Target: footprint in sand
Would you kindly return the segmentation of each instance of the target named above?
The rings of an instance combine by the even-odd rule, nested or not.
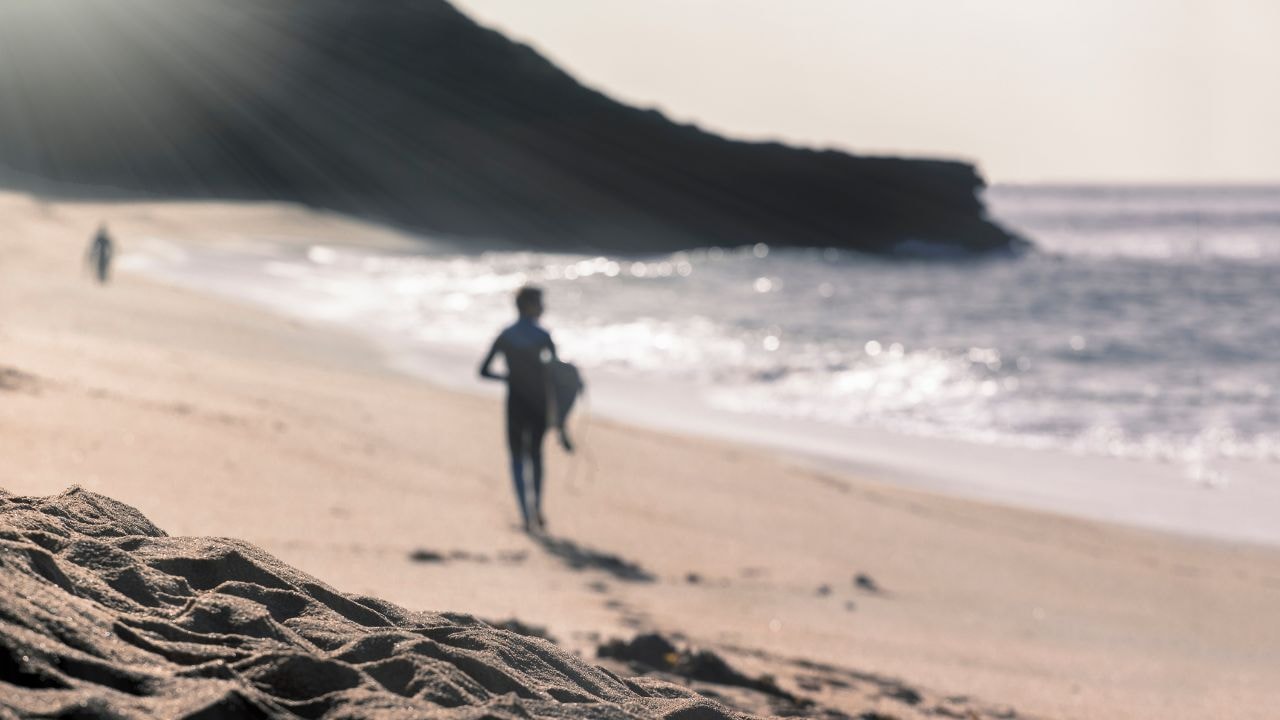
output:
[[[0,391],[13,392],[20,392],[30,394],[36,393],[41,383],[37,376],[9,366],[0,366]]]

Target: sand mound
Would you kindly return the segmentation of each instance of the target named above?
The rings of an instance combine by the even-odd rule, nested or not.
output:
[[[0,492],[0,717],[231,717],[652,718],[690,720],[743,717],[682,687],[648,678],[626,679],[586,663],[545,641],[493,628],[469,616],[412,612],[375,599],[342,594],[248,544],[230,539],[169,537],[132,507],[75,487],[53,498],[18,497]]]

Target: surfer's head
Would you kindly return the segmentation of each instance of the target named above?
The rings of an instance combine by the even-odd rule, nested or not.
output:
[[[534,286],[524,286],[516,293],[515,303],[521,317],[537,320],[543,314],[543,292],[541,288]]]

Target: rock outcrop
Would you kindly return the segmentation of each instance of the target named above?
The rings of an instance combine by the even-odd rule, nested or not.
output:
[[[769,244],[840,247],[882,253],[926,247],[978,252],[1014,248],[1022,243],[987,218],[978,196],[982,181],[972,165],[958,162],[871,157],[729,140],[620,103],[581,85],[532,50],[474,23],[443,0],[68,0],[0,4],[0,183],[49,194],[292,201],[461,240],[474,246],[500,241],[533,247],[643,252],[711,245]]]

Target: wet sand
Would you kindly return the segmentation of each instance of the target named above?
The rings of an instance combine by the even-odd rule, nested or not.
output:
[[[413,610],[447,610],[544,625],[563,647],[592,659],[598,642],[654,629],[718,651],[749,672],[772,672],[783,687],[851,711],[866,705],[869,695],[843,696],[837,684],[805,690],[814,662],[899,679],[931,697],[967,695],[988,706],[1051,717],[1269,718],[1280,697],[1280,550],[1176,536],[937,496],[894,486],[870,472],[819,471],[765,450],[594,420],[577,459],[551,450],[546,509],[551,538],[538,543],[518,531],[502,453],[500,401],[451,391],[393,371],[369,344],[333,328],[274,317],[254,307],[169,288],[124,273],[105,289],[92,284],[82,266],[83,249],[99,219],[108,218],[123,247],[150,234],[184,242],[237,242],[250,235],[396,246],[405,241],[388,231],[280,205],[49,205],[5,194],[0,200],[0,487],[19,495],[51,495],[75,484],[131,505],[171,534],[238,537],[345,592],[374,596]],[[906,718],[913,706],[890,698],[875,701]]]

